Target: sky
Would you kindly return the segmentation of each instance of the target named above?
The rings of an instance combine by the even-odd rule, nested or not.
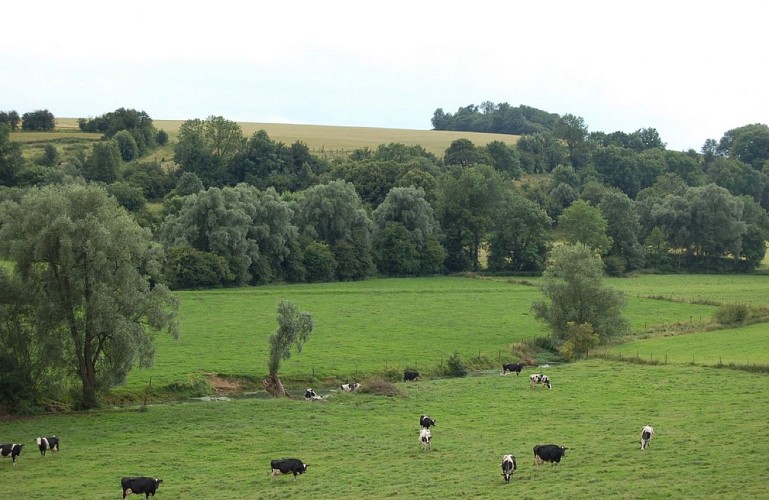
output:
[[[58,117],[89,118],[122,108],[144,111],[155,120],[181,120],[221,116],[231,121],[352,126],[429,130],[435,109],[455,114],[459,107],[489,102],[531,106],[548,112],[580,116],[590,132],[633,132],[642,128],[655,128],[669,150],[700,150],[706,139],[719,139],[727,130],[753,123],[769,123],[769,44],[766,9],[760,1],[734,0],[729,2],[556,0],[390,1],[197,1],[129,0],[125,2],[31,0],[3,5],[3,39],[0,43],[0,110],[20,113],[46,109]]]

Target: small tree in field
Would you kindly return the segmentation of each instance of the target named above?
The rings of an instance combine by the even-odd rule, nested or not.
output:
[[[314,322],[310,313],[299,311],[296,305],[289,301],[282,300],[278,306],[277,320],[279,325],[278,329],[269,337],[270,354],[269,361],[269,376],[263,382],[267,391],[275,397],[284,397],[288,395],[278,375],[281,361],[290,358],[292,344],[296,349],[297,353],[301,352],[303,345],[308,339],[314,328]]]

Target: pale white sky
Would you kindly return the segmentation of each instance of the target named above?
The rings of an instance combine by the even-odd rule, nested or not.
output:
[[[452,114],[461,106],[489,101],[532,106],[552,113],[581,115],[590,131],[627,131],[655,127],[670,150],[700,149],[706,138],[719,139],[725,131],[750,123],[769,123],[769,9],[760,1],[699,2],[660,0],[626,2],[589,0],[465,1],[245,1],[173,2],[158,0],[99,1],[93,0],[29,1],[3,5],[3,39],[0,43],[0,110],[26,112],[46,108],[58,117],[94,117],[122,107],[146,111],[153,119],[189,119],[220,115],[230,120],[419,129],[430,129],[433,112],[438,108]]]

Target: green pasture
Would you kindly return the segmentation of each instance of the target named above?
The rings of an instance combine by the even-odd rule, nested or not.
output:
[[[530,310],[533,301],[543,299],[539,288],[504,281],[454,277],[404,279],[374,279],[360,282],[289,285],[178,292],[181,303],[181,339],[158,336],[156,362],[153,368],[132,370],[126,385],[119,391],[134,392],[144,389],[151,380],[154,387],[191,380],[203,374],[261,377],[267,373],[268,336],[277,328],[276,311],[279,301],[286,298],[314,316],[316,328],[301,354],[294,355],[281,366],[281,374],[285,380],[355,379],[367,374],[415,368],[425,373],[435,373],[455,351],[464,359],[480,358],[493,365],[515,360],[510,347],[518,341],[549,335],[545,325],[535,319]],[[625,312],[633,330],[642,332],[659,325],[682,323],[709,325],[715,306],[630,297]]]
[[[760,323],[748,326],[665,337],[657,337],[637,340],[608,348],[607,352],[628,357],[636,356],[644,360],[656,360],[674,363],[693,363],[709,365],[725,364],[746,365],[769,365],[769,323]]]
[[[301,399],[257,399],[193,401],[151,406],[144,413],[135,408],[19,419],[0,423],[0,441],[26,444],[16,468],[6,459],[0,460],[0,480],[5,498],[120,498],[120,476],[143,475],[164,478],[156,498],[237,499],[310,498],[523,498],[766,498],[769,467],[761,452],[769,438],[769,380],[765,375],[686,365],[648,366],[592,360],[546,369],[553,381],[553,390],[529,388],[526,369],[520,376],[497,374],[396,384],[404,395],[395,397],[328,392],[328,402],[308,402]],[[295,481],[290,477],[270,478],[270,459],[295,456],[310,464],[308,472]],[[558,466],[534,466],[532,446],[551,442],[571,448]],[[436,418],[432,450],[422,451],[417,441],[419,415],[424,412]],[[52,434],[61,437],[61,453],[41,458],[34,444],[35,436]],[[504,484],[498,463],[507,452],[517,456],[518,469],[510,484]],[[655,426],[656,435],[648,451],[639,450],[640,428],[647,424]]]

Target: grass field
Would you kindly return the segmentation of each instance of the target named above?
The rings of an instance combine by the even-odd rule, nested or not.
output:
[[[514,359],[510,348],[517,341],[547,335],[547,330],[530,312],[531,303],[542,298],[539,288],[501,281],[451,277],[413,279],[379,279],[353,283],[337,283],[180,292],[182,337],[177,341],[164,336],[158,338],[157,359],[154,368],[133,370],[123,391],[135,393],[152,381],[156,387],[179,381],[187,381],[206,373],[240,376],[262,377],[266,373],[268,337],[277,327],[276,308],[281,299],[291,300],[301,309],[311,312],[316,323],[316,329],[302,354],[293,356],[283,364],[281,372],[287,380],[339,379],[344,380],[366,374],[413,367],[427,373],[434,372],[456,351],[465,359],[482,357],[496,364]],[[631,297],[624,312],[634,330],[642,331],[657,325],[691,321],[708,324],[716,306]]]
[[[2,440],[27,444],[16,468],[7,460],[0,461],[0,480],[5,498],[119,498],[121,475],[146,475],[165,479],[156,498],[241,499],[303,498],[620,498],[766,498],[769,464],[760,453],[769,438],[769,378],[758,374],[681,365],[646,366],[591,360],[549,369],[553,390],[529,389],[526,369],[520,377],[495,374],[399,384],[403,397],[331,393],[328,402],[263,399],[177,403],[149,407],[147,412],[125,409],[84,414],[46,416],[0,423]],[[307,473],[294,481],[289,477],[269,478],[269,459],[294,456],[310,464]],[[560,465],[534,467],[532,445],[553,442],[570,448]],[[432,450],[422,452],[417,441],[419,415],[424,412],[436,418]],[[60,455],[41,458],[34,445],[36,435],[56,433],[62,440]],[[510,484],[505,486],[498,467],[503,453],[517,456],[518,470]],[[652,424],[657,432],[649,450],[640,452],[638,440],[642,425]]]

